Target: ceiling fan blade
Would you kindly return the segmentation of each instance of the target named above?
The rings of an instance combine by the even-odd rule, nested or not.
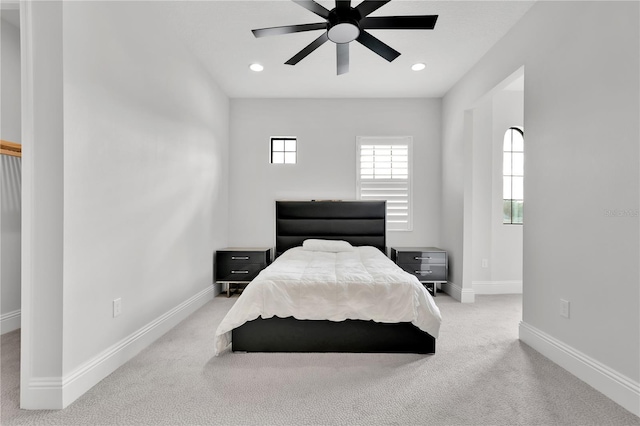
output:
[[[256,29],[252,30],[253,34],[257,38],[268,36],[294,33],[307,31],[318,30],[327,30],[327,22],[322,23],[304,24],[296,25],[273,27],[268,28]]]
[[[338,11],[345,10],[349,10],[351,6],[351,1],[349,0],[336,0],[336,8]]]
[[[368,15],[381,7],[391,0],[364,0],[355,8],[360,14],[362,17],[366,17]]]
[[[316,49],[327,41],[328,41],[328,36],[326,32],[319,37],[291,58],[284,63],[290,65],[295,65]]]
[[[319,16],[324,17],[322,18],[328,19],[330,11],[325,8],[321,5],[317,3],[313,0],[291,0],[295,3],[314,13]]]
[[[337,75],[345,74],[349,72],[349,43],[336,43],[337,51]]]
[[[424,15],[420,16],[405,16],[369,17],[363,18],[360,22],[361,28],[366,29],[434,29],[438,16],[439,15]]]
[[[356,40],[360,43],[388,61],[391,62],[401,54],[395,50],[375,37],[365,31],[361,31],[360,35]]]

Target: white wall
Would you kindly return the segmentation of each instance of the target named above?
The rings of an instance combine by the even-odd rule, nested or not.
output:
[[[32,328],[45,327],[42,321],[48,311],[60,311],[63,320],[47,325],[62,345],[59,353],[47,353],[47,360],[40,360],[34,350],[27,351],[36,363],[28,377],[23,377],[23,408],[63,408],[137,352],[185,312],[193,308],[193,298],[212,294],[212,260],[214,251],[227,245],[227,185],[229,101],[196,59],[157,22],[162,4],[111,2],[66,2],[57,5],[62,14],[48,13],[49,4],[36,3],[26,6],[46,22],[61,28],[62,56],[63,102],[57,103],[63,114],[64,144],[49,160],[61,168],[62,244],[58,265],[63,274],[60,294],[39,312],[31,312]],[[45,283],[34,278],[31,302],[44,292]],[[113,319],[112,300],[122,298],[122,315]],[[61,399],[45,398],[44,391],[61,395]],[[38,34],[43,26],[41,21],[30,30]],[[55,364],[47,370],[38,365],[45,362]],[[36,149],[45,140],[35,138]],[[34,92],[41,93],[43,88],[36,85]],[[23,364],[35,362],[22,357]],[[35,341],[42,337],[35,331]]]
[[[440,99],[348,99],[342,100],[314,99],[235,99],[231,101],[230,199],[230,244],[240,246],[273,246],[275,230],[274,210],[275,200],[355,199],[356,136],[413,136],[413,179],[413,232],[387,232],[387,246],[439,245],[440,239],[440,209],[439,205],[441,181],[440,148]],[[271,136],[296,136],[298,140],[298,163],[294,165],[273,165],[268,162]]]
[[[493,163],[493,101],[489,99],[473,110],[473,134],[472,147],[469,153],[472,157],[471,186],[466,189],[471,192],[472,208],[472,227],[464,232],[471,232],[472,256],[472,285],[474,289],[481,283],[489,283],[492,279],[491,268],[482,268],[482,259],[486,259],[492,265],[491,253],[492,241],[492,221],[493,189],[492,184],[493,168],[500,166]]]
[[[20,327],[21,241],[21,159],[16,157],[1,155],[0,171],[2,182],[0,208],[0,223],[1,227],[0,250],[0,331],[4,333]],[[1,83],[1,98],[0,139],[21,143],[20,58],[20,42],[19,29],[4,19],[0,20]],[[15,10],[3,10],[0,14],[19,13]]]
[[[22,2],[20,6],[22,62],[22,167],[22,269],[20,405],[24,408],[53,408],[61,406],[61,395],[63,347],[63,255],[63,154],[64,144],[63,123],[62,4],[58,2]]]
[[[20,13],[16,10],[2,10],[0,14],[3,18],[0,22],[1,37],[0,37],[2,61],[1,72],[2,90],[0,94],[2,108],[0,108],[1,120],[0,133],[1,139],[21,143],[21,103],[20,99],[21,93],[20,59],[20,36],[19,29],[8,20],[4,19],[9,14],[14,15]]]
[[[2,182],[1,186],[0,217],[1,236],[0,241],[0,332],[4,333],[12,331],[20,327],[21,291],[21,178],[22,169],[20,158],[4,155],[0,155],[0,170]]]
[[[451,252],[454,259],[453,281],[462,284],[464,185],[464,133],[465,110],[516,70],[525,64],[525,123],[527,150],[525,168],[526,220],[524,231],[523,321],[520,331],[522,339],[637,414],[640,391],[640,349],[639,226],[637,213],[639,204],[639,62],[639,3],[633,2],[537,2],[525,16],[443,99],[443,247]],[[570,319],[559,316],[560,298],[571,301]]]
[[[228,99],[195,59],[153,20],[154,8],[147,3],[66,3],[64,8],[65,120],[65,352],[65,373],[70,371],[108,346],[121,339],[211,284],[213,251],[227,244],[227,189]],[[112,300],[122,297],[123,315],[112,319]]]

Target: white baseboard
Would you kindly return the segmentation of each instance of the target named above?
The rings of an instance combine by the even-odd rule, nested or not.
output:
[[[0,334],[4,334],[18,329],[21,327],[21,310],[14,310],[16,311],[9,312],[5,314],[0,315]]]
[[[107,376],[131,359],[180,322],[212,299],[214,295],[214,286],[208,286],[207,288],[177,306],[115,344],[62,378],[50,377],[32,377],[29,381],[27,393],[29,397],[21,399],[21,409],[62,409],[66,407]]]
[[[475,293],[473,289],[465,289],[451,282],[446,283],[441,285],[442,290],[449,295],[462,303],[475,303]]]
[[[472,281],[472,287],[476,295],[477,294],[522,294],[523,290],[523,286],[522,281]]]
[[[222,292],[222,284],[218,283],[213,283],[213,298]]]
[[[21,388],[20,399],[20,409],[60,409],[64,408],[63,403],[63,381],[61,377],[32,377],[29,381],[28,388],[25,393]]]
[[[635,415],[640,417],[640,384],[570,346],[558,340],[536,328],[524,322],[520,322],[519,331],[519,339],[525,343],[597,390]]]

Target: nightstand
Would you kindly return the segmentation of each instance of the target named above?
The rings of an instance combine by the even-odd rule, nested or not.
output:
[[[272,248],[226,248],[216,251],[215,257],[214,270],[215,283],[227,284],[227,298],[231,293],[232,284],[237,286],[249,284],[259,273],[263,269],[271,263],[272,255]]]
[[[433,296],[436,297],[437,287],[437,283],[446,283],[448,275],[448,263],[447,252],[441,249],[434,247],[391,247],[391,259],[405,271],[417,277],[420,282],[431,286]]]

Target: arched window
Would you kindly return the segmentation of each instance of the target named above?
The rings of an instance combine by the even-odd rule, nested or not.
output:
[[[523,129],[516,127],[511,127],[506,132],[504,136],[503,151],[503,224],[523,224],[523,190],[524,168],[524,138]]]

